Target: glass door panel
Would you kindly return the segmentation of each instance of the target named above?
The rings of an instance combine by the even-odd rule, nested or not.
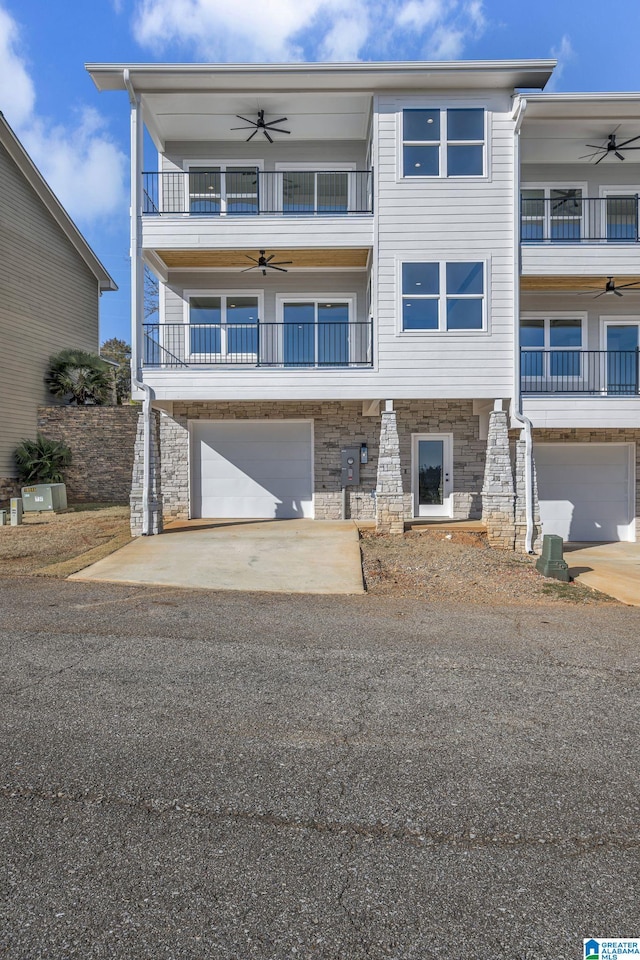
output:
[[[418,442],[418,507],[442,506],[443,502],[444,458],[444,446],[443,441],[433,440],[423,440]]]
[[[549,196],[550,240],[563,242],[580,240],[582,233],[582,191],[578,189],[551,189]]]
[[[634,395],[638,393],[638,364],[640,340],[639,334],[640,326],[634,323],[620,324],[606,323],[607,370],[607,392],[611,394]]]
[[[194,214],[218,215],[221,211],[222,192],[221,171],[219,167],[206,168],[190,167],[188,174],[189,196],[189,213]]]
[[[451,436],[444,434],[438,435],[414,435],[413,460],[414,511],[416,516],[451,516],[452,471],[451,456]]]
[[[638,235],[638,198],[634,196],[615,196],[609,195],[606,199],[606,237],[608,241],[636,242]]]
[[[282,186],[283,196],[283,212],[292,214],[307,213],[313,213],[315,209],[315,172],[293,171],[284,173]]]
[[[349,305],[345,303],[335,303],[325,304],[319,303],[318,307],[317,326],[318,339],[317,348],[318,364],[331,366],[348,364],[349,358]]]
[[[283,308],[284,330],[283,357],[285,366],[313,366],[315,362],[315,303],[286,303]]]
[[[544,189],[523,189],[521,193],[521,238],[523,242],[532,242],[544,240],[545,206],[545,196]]]

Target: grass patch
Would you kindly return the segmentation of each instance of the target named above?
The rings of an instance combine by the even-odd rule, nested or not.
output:
[[[572,582],[553,581],[544,583],[541,589],[542,594],[553,599],[567,601],[575,603],[593,602],[594,600],[605,603],[608,602],[615,602],[614,598],[597,590]]]
[[[54,563],[34,571],[34,576],[43,576],[65,578],[85,568],[109,555],[133,540],[128,532],[115,537],[108,541],[78,556],[67,560]]]

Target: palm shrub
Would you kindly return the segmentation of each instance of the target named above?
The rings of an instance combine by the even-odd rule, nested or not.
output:
[[[106,403],[111,393],[113,376],[111,366],[95,354],[77,349],[66,349],[49,359],[49,368],[45,377],[45,382],[53,395],[61,398],[68,403],[80,405]]]
[[[62,470],[71,463],[71,450],[61,441],[50,440],[38,434],[36,440],[23,440],[15,451],[14,455],[18,468],[19,479],[26,485],[40,483],[56,483],[63,482],[63,475]]]

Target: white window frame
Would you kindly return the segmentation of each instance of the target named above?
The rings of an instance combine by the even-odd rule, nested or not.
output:
[[[572,352],[583,353],[588,350],[587,338],[588,326],[588,311],[535,311],[525,311],[520,314],[520,326],[523,320],[544,320],[544,344],[541,348],[529,347],[520,347],[520,357],[523,349],[531,353],[541,352],[543,356],[543,368],[541,376],[524,376],[521,371],[521,359],[518,364],[518,374],[522,381],[532,381],[538,383],[552,383],[560,378],[550,373],[551,366],[550,361],[552,352]],[[580,320],[581,326],[581,347],[551,347],[550,339],[551,320],[561,320],[568,319]],[[579,375],[572,378],[578,384],[583,384],[587,373],[581,360]]]
[[[255,364],[258,360],[258,353],[232,353],[227,350],[228,340],[227,334],[229,326],[234,327],[233,323],[227,324],[227,299],[233,297],[257,297],[257,321],[259,322],[264,313],[264,294],[262,290],[196,289],[190,289],[183,292],[184,305],[183,314],[185,326],[185,354],[186,362],[195,361],[202,361],[202,357],[213,356],[220,358],[211,362],[215,364],[224,364],[227,360],[235,364],[245,362],[249,364]],[[191,351],[191,335],[190,302],[193,297],[215,297],[221,299],[220,354],[206,353],[195,353]]]
[[[607,328],[610,326],[635,326],[638,330],[638,340],[640,346],[640,315],[625,315],[621,316],[611,315],[600,315],[600,348],[603,352],[602,356],[603,364],[605,364],[602,378],[603,392],[607,393],[608,389],[607,374],[608,369],[607,365]],[[634,396],[632,393],[627,396]]]
[[[488,258],[479,258],[473,259],[471,255],[467,257],[454,256],[442,260],[430,259],[426,256],[419,259],[397,257],[397,288],[398,292],[397,315],[398,319],[397,332],[403,337],[421,337],[444,334],[448,337],[486,334],[488,330],[488,304],[489,294],[488,281],[490,272],[489,267],[490,262]],[[402,270],[403,264],[414,264],[437,263],[439,268],[439,294],[405,295],[402,286]],[[448,294],[446,284],[446,265],[456,263],[481,263],[483,268],[483,294]],[[417,299],[434,299],[438,301],[438,328],[431,330],[411,329],[405,330],[403,326],[403,303],[405,296]],[[447,303],[449,298],[477,300],[482,299],[482,327],[478,329],[465,329],[447,330]]]
[[[314,346],[314,366],[317,367],[318,345],[317,318],[317,308],[319,303],[335,302],[348,304],[349,312],[348,316],[349,332],[349,358],[352,354],[352,336],[357,335],[357,331],[365,328],[357,326],[352,329],[351,324],[357,324],[357,293],[341,294],[329,293],[319,294],[315,293],[311,294],[279,293],[276,296],[276,320],[279,333],[278,354],[284,364],[283,336],[284,332],[284,308],[287,303],[313,303],[315,307],[314,320],[315,331]],[[351,359],[344,366],[350,366]]]
[[[355,173],[358,165],[354,162],[347,162],[326,164],[315,162],[295,162],[291,163],[281,162],[276,162],[274,166],[275,172],[283,175],[287,172],[306,172],[318,174],[335,172],[340,173]],[[350,213],[354,192],[354,177],[350,175],[347,179],[347,213]],[[284,202],[283,176],[278,178],[277,193],[277,207],[282,210]],[[317,201],[317,177],[314,177],[314,207],[313,211],[297,213],[298,216],[318,216]],[[341,216],[344,214],[334,214],[328,213],[321,216]],[[296,213],[288,213],[287,216],[296,216]]]
[[[413,433],[411,437],[411,476],[412,510],[414,518],[425,517],[453,517],[453,482],[454,440],[453,433]],[[423,508],[423,512],[420,512],[419,498],[418,457],[418,443],[425,440],[443,441],[443,467],[445,474],[443,481],[443,505],[435,505],[431,508]]]
[[[183,161],[184,180],[185,216],[194,216],[190,210],[186,212],[186,207],[190,205],[191,198],[190,187],[190,172],[192,167],[207,168],[218,168],[221,174],[225,174],[228,167],[256,168],[258,175],[263,172],[264,160],[231,160],[191,159]],[[220,206],[220,212],[210,216],[227,216],[227,208],[226,177],[221,175]],[[260,213],[259,206],[260,200],[259,181],[256,191],[257,206],[256,215]],[[234,199],[244,195],[232,194]],[[236,216],[250,216],[253,214],[240,214]],[[207,216],[206,213],[199,216]]]
[[[589,218],[588,205],[584,201],[588,199],[588,183],[577,181],[545,181],[543,182],[521,182],[520,187],[520,215],[519,235],[522,236],[522,226],[523,222],[522,211],[522,192],[526,190],[544,190],[543,235],[543,240],[528,240],[520,241],[526,245],[545,244],[556,246],[572,246],[583,241],[588,235],[590,225]],[[580,218],[580,237],[575,240],[563,240],[551,239],[551,223],[550,192],[556,190],[581,190],[582,214]],[[530,222],[541,218],[529,217]]]
[[[638,238],[631,240],[616,240],[603,237],[602,242],[606,244],[623,245],[626,243],[633,244],[637,243],[640,238],[640,186],[636,185],[601,185],[599,189],[599,198],[603,201],[600,206],[601,228],[603,233],[606,229],[607,223],[607,217],[606,200],[610,197],[635,197],[637,202],[636,205],[636,223]]]
[[[485,102],[472,101],[444,102],[440,100],[436,102],[414,101],[408,99],[400,106],[397,116],[397,140],[399,148],[397,179],[404,182],[411,181],[458,180],[489,180],[488,164],[489,116],[490,111]],[[440,141],[422,141],[404,140],[404,110],[440,110]],[[456,109],[482,109],[484,114],[483,140],[448,140],[448,124],[447,111]],[[479,174],[449,175],[447,167],[447,149],[448,145],[455,146],[463,145],[472,146],[482,145],[483,171]],[[439,172],[435,174],[422,174],[415,176],[409,176],[404,173],[404,146],[439,146]]]

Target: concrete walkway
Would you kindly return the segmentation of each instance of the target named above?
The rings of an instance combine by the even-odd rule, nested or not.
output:
[[[114,553],[70,577],[75,580],[90,580],[218,590],[262,591],[283,593],[364,594],[358,532],[355,523],[305,520],[273,521],[227,520],[203,520],[171,523],[162,535],[137,539]]]
[[[603,592],[626,604],[640,606],[640,543],[617,542],[611,543],[566,544],[564,549],[570,575],[583,584]]]

